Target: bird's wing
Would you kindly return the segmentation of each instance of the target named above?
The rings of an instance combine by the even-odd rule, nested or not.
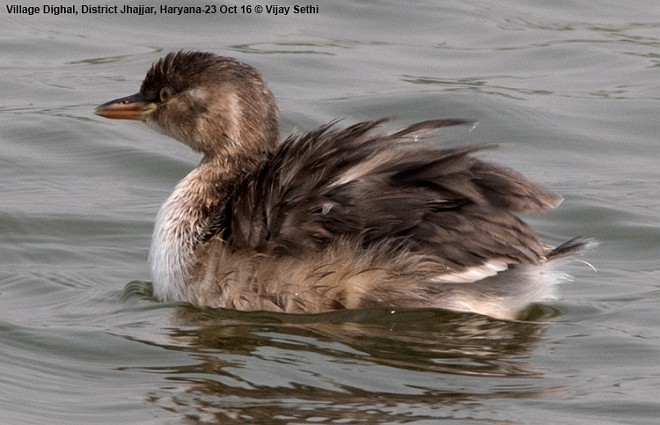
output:
[[[378,134],[374,130],[383,120],[359,123],[338,131],[332,123],[300,136],[291,136],[282,143],[268,164],[237,188],[230,206],[232,220],[228,240],[233,247],[300,255],[309,250],[318,251],[328,244],[341,238],[361,238],[363,245],[390,243],[441,259],[450,270],[492,274],[512,263],[539,263],[545,250],[532,231],[514,214],[518,212],[538,212],[557,205],[561,199],[510,169],[479,160],[471,154],[485,147],[463,147],[440,149],[416,140],[437,128],[464,123],[458,120],[435,120],[418,123],[399,131]],[[471,276],[455,273],[453,279],[473,280]]]

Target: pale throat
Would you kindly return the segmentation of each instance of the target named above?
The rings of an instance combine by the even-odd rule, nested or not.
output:
[[[195,253],[208,236],[215,219],[223,206],[237,177],[226,173],[221,165],[215,162],[203,162],[179,182],[157,214],[149,255],[153,285],[154,296],[160,300],[181,301],[187,299],[187,286],[190,281],[191,271],[196,262]]]

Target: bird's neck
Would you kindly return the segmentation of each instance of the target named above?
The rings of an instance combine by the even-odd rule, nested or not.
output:
[[[241,166],[227,161],[205,159],[179,183],[161,208],[157,216],[150,251],[150,262],[155,297],[162,300],[185,300],[187,287],[195,261],[195,250],[209,237],[212,230],[223,226],[222,217],[226,202],[236,184],[243,179],[255,165],[243,161]]]

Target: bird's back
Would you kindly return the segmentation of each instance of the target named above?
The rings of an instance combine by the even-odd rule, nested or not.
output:
[[[231,229],[227,239],[233,249],[254,249],[282,255],[294,255],[319,250],[341,238],[358,238],[364,246],[388,243],[436,258],[456,272],[496,259],[511,263],[539,263],[545,251],[530,228],[514,214],[521,212],[538,212],[557,205],[561,199],[512,170],[476,159],[472,154],[484,147],[464,147],[440,149],[416,140],[436,128],[462,123],[450,120],[437,120],[417,124],[395,133],[378,134],[373,131],[380,121],[363,122],[339,131],[328,125],[298,137],[291,137],[284,141],[270,159],[253,175],[236,188],[231,203]]]

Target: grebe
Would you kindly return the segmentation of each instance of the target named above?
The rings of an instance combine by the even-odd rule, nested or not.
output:
[[[361,122],[340,130],[334,122],[300,135],[292,135],[278,144],[279,122],[276,99],[256,69],[231,58],[203,52],[173,52],[153,63],[138,93],[100,105],[94,112],[105,118],[139,120],[202,153],[201,162],[178,184],[157,215],[150,252],[154,296],[161,300],[178,300],[206,307],[300,313],[312,313],[345,308],[437,308],[477,313],[499,318],[514,318],[531,303],[554,298],[554,285],[564,274],[554,271],[551,262],[579,250],[585,243],[577,238],[553,249],[541,243],[533,231],[515,213],[535,213],[557,206],[562,198],[537,185],[515,171],[473,157],[484,145],[440,149],[417,140],[439,128],[461,124],[467,121],[450,119],[419,122],[399,131],[383,132],[376,129],[384,120]]]

